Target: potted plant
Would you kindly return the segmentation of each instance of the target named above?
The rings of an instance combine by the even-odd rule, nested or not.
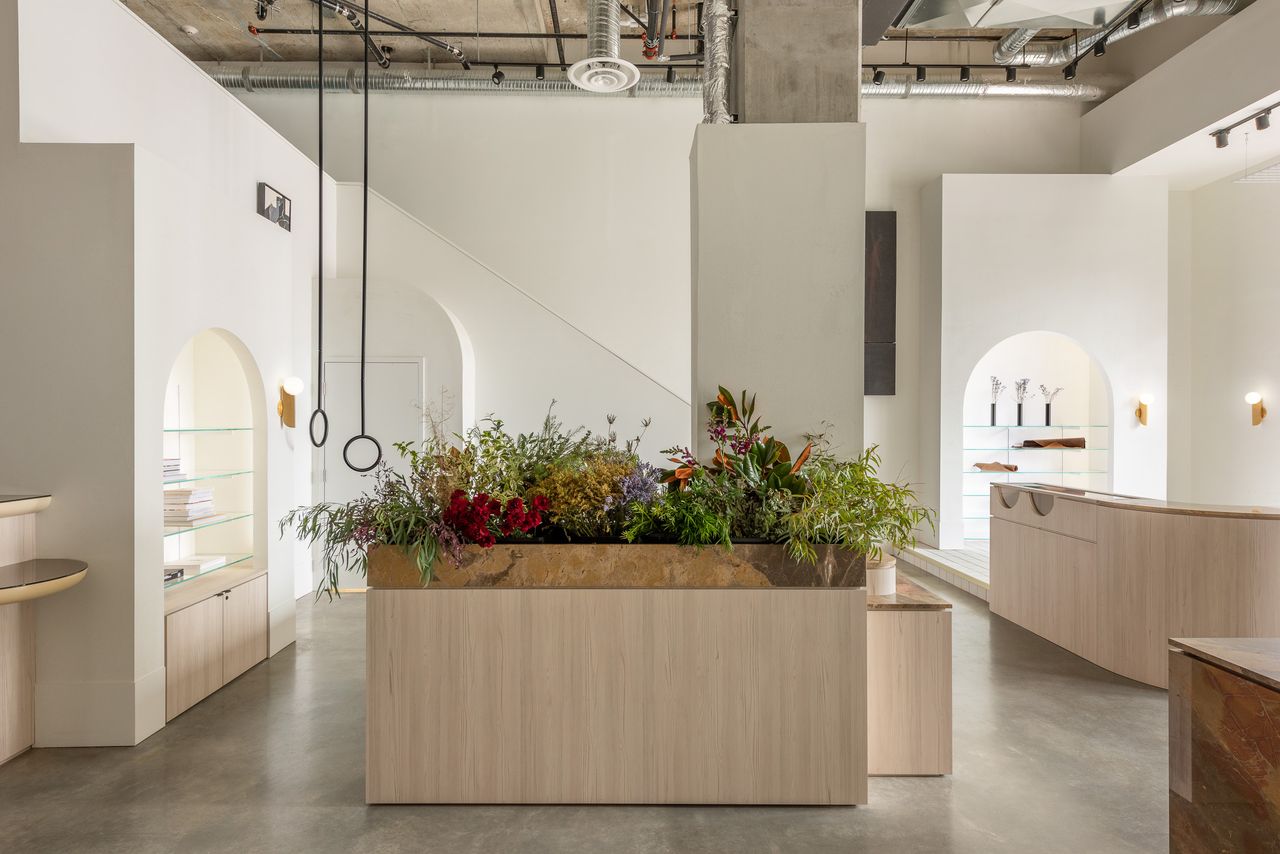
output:
[[[910,486],[880,480],[877,475],[881,460],[875,446],[868,448],[855,460],[839,460],[819,441],[807,468],[810,490],[803,496],[800,507],[786,517],[788,551],[798,560],[813,560],[818,544],[835,544],[865,557],[868,595],[890,595],[896,591],[896,558],[885,552],[886,547],[901,549],[915,545],[915,532],[923,524],[932,522],[931,513],[920,505]]]

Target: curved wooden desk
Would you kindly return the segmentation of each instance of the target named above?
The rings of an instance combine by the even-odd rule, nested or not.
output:
[[[1186,504],[1036,484],[998,484],[992,486],[990,610],[1115,673],[1161,688],[1168,686],[1167,654],[1169,637],[1280,637],[1280,509]]]

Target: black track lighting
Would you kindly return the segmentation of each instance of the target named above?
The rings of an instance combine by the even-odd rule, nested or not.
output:
[[[1255,128],[1260,131],[1268,129],[1270,126],[1270,119],[1271,111],[1268,110],[1255,117]]]
[[[921,65],[916,67],[916,82],[924,82],[927,78],[927,70],[925,66]]]
[[[676,69],[673,67],[667,67],[665,77],[667,83],[670,84],[674,83],[676,79]]]
[[[505,75],[497,65],[494,66],[494,71],[491,77],[492,83],[496,86],[501,85],[505,79]]]
[[[545,66],[540,64],[536,65],[535,72],[535,78],[540,81],[545,80]]]
[[[1141,25],[1141,9],[1140,9],[1130,14],[1127,20],[1127,29],[1132,30],[1138,29]]]
[[[1006,67],[1006,82],[1011,83],[1016,82],[1017,78],[1017,68],[1013,66]]]
[[[1106,51],[1106,39],[1102,38],[1095,43],[1093,50],[1093,55],[1096,57],[1101,57],[1105,55]]]
[[[878,86],[883,84],[886,78],[886,73],[882,69],[874,68],[873,71],[873,84]]]
[[[1075,80],[1077,69],[1077,64],[1074,62],[1070,62],[1064,69],[1063,75],[1066,80]]]
[[[1230,131],[1227,129],[1221,129],[1213,133],[1216,148],[1220,149],[1225,148],[1229,145],[1229,135]]]
[[[960,67],[960,82],[969,82],[971,78],[971,70],[969,66],[965,65]]]

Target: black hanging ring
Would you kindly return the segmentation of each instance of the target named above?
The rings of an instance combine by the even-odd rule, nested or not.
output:
[[[314,447],[319,448],[324,446],[327,440],[329,429],[329,423],[326,412],[322,408],[318,408],[311,414],[309,429],[311,441]],[[317,417],[320,418],[323,429],[319,439],[316,438],[316,433]]]
[[[359,472],[366,472],[370,471],[378,465],[382,459],[382,449],[380,444],[373,436],[366,434],[358,434],[347,441],[343,449],[343,459],[347,466],[354,471]],[[376,456],[373,462],[367,466],[361,467],[353,464],[349,457],[349,450],[353,443],[364,438],[373,443],[376,452]]]

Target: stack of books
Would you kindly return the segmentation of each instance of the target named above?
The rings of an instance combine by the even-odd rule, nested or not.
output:
[[[166,458],[163,459],[163,480],[168,481],[181,480],[187,476],[181,469],[181,463],[179,458]]]
[[[166,561],[164,567],[164,579],[166,583],[186,577],[194,576],[224,566],[226,562],[226,555],[190,555],[180,558]]]
[[[181,489],[164,491],[164,525],[170,527],[179,527],[205,523],[215,518],[212,489]]]

